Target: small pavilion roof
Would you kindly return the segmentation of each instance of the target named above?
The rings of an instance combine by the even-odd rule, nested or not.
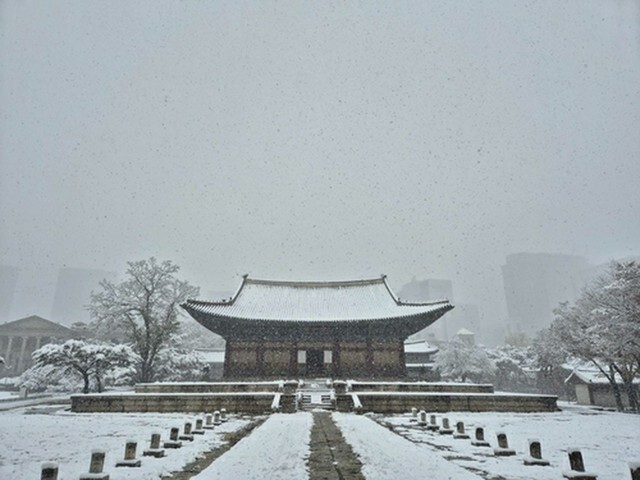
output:
[[[411,303],[401,302],[393,293],[387,283],[385,275],[374,279],[328,282],[305,282],[262,280],[245,277],[239,289],[229,301],[213,302],[189,300],[182,305],[187,311],[208,316],[252,320],[310,322],[363,321],[417,316],[438,312],[443,313],[452,308],[448,300],[443,300],[425,303]]]

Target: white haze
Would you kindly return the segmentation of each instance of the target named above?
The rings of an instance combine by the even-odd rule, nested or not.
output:
[[[637,1],[449,2],[330,2],[27,1],[0,2],[0,263],[22,269],[13,316],[50,312],[57,271],[62,266],[123,272],[126,261],[154,256],[181,264],[182,276],[206,291],[234,291],[242,274],[277,279],[345,279],[387,275],[396,291],[411,278],[451,278],[457,300],[479,304],[485,322],[503,321],[506,314],[500,268],[507,254],[523,251],[583,255],[594,263],[637,253],[640,236],[640,7]]]

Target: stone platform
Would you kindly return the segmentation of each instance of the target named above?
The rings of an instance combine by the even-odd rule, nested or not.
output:
[[[354,411],[384,413],[401,413],[409,411],[414,407],[431,413],[455,411],[461,411],[482,412],[486,411],[499,412],[549,412],[558,411],[556,396],[548,395],[536,395],[501,393],[462,393],[404,392],[373,392],[354,392],[342,394],[336,394],[336,405],[338,411]]]
[[[214,382],[137,384],[134,393],[114,393],[75,395],[71,397],[73,412],[212,412],[224,408],[230,413],[242,413],[259,414],[276,411],[286,413],[295,412],[303,403],[302,382],[289,380],[270,382]],[[389,382],[343,381],[337,380],[327,386],[329,392],[334,391],[330,407],[342,411],[389,413],[400,413],[410,411],[413,407],[431,412],[465,411],[526,412],[558,411],[557,397],[549,395],[535,395],[508,393],[493,393],[493,385],[413,382]]]

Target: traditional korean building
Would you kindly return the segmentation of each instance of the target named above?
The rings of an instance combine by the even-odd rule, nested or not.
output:
[[[190,300],[181,305],[194,319],[226,340],[224,378],[320,376],[343,377],[397,377],[406,375],[404,344],[406,338],[434,322],[453,307],[447,300],[424,303],[402,303],[390,289],[385,276],[376,279],[335,282],[294,282],[251,279],[245,276],[236,294],[229,301],[213,302]]]

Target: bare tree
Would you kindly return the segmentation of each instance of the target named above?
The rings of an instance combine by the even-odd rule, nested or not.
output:
[[[138,381],[145,382],[153,381],[156,374],[156,361],[160,352],[169,345],[172,338],[179,330],[179,304],[190,298],[197,297],[199,293],[198,288],[176,278],[179,267],[169,261],[159,262],[152,256],[151,259],[128,263],[127,278],[118,284],[104,279],[100,284],[102,291],[92,294],[89,309],[96,323],[102,328],[124,331],[127,339],[140,357],[138,369]]]

